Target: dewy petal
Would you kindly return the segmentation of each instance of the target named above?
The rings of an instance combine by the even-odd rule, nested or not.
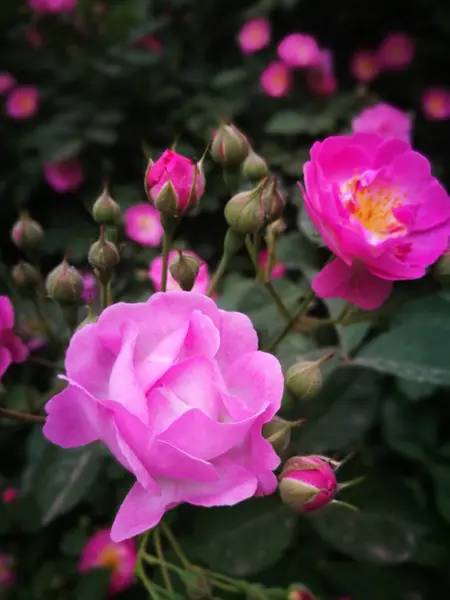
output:
[[[349,267],[345,262],[337,258],[325,266],[312,282],[312,287],[318,296],[324,298],[339,298],[347,301],[355,305],[364,310],[374,310],[383,304],[387,299],[392,289],[392,282],[375,276],[367,270],[363,264]]]

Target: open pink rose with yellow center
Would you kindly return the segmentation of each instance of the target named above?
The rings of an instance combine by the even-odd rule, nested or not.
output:
[[[213,300],[196,292],[175,292],[155,293],[147,302],[132,304],[121,303],[108,307],[94,324],[87,325],[74,335],[68,349],[65,363],[68,387],[46,403],[47,419],[43,432],[49,440],[65,448],[78,447],[100,439],[120,463],[136,477],[136,482],[122,504],[112,527],[111,536],[115,542],[130,538],[155,526],[167,510],[183,502],[201,506],[234,505],[252,496],[273,493],[278,483],[272,471],[279,465],[279,458],[261,433],[263,424],[271,420],[280,407],[284,381],[280,365],[274,356],[258,351],[257,335],[248,317],[239,313],[220,310]]]
[[[79,564],[79,569],[80,573],[85,573],[93,569],[100,568],[105,568],[111,571],[109,590],[110,595],[115,595],[121,592],[127,588],[133,583],[134,577],[134,570],[137,558],[137,552],[135,544],[133,540],[125,540],[119,543],[114,543],[111,539],[109,529],[102,529],[91,536],[82,552]]]
[[[379,103],[364,110],[352,120],[352,129],[354,133],[377,133],[386,138],[395,138],[410,142],[412,124],[410,116],[404,112],[392,106],[383,103]]]
[[[429,161],[411,148],[408,143],[395,139],[388,140],[377,134],[354,134],[349,136],[330,137],[313,145],[310,160],[304,164],[305,188],[304,199],[307,212],[326,244],[336,256],[313,280],[313,288],[320,297],[328,298],[337,297],[348,301],[363,309],[370,310],[379,307],[389,296],[394,281],[416,279],[425,275],[426,269],[447,249],[450,232],[450,198],[442,186],[431,174]]]

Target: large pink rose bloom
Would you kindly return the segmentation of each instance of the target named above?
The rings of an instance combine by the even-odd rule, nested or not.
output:
[[[100,439],[120,463],[136,477],[136,482],[121,505],[112,528],[111,537],[116,542],[139,534],[155,526],[169,509],[183,502],[201,506],[234,505],[254,495],[270,494],[276,489],[277,481],[272,471],[279,465],[279,458],[261,434],[262,425],[271,420],[280,407],[283,390],[283,377],[278,360],[274,356],[257,351],[258,339],[250,320],[243,314],[220,310],[210,298],[198,293],[175,291],[155,294],[145,303],[118,303],[106,309],[95,324],[87,325],[74,335],[68,349],[65,363],[68,387],[49,401],[46,406],[48,416],[43,432],[50,441],[65,448],[78,447]]]
[[[335,136],[314,144],[311,150],[311,159],[304,164],[305,192],[305,208],[326,244],[337,257],[314,278],[313,287],[318,296],[326,298],[341,298],[367,310],[378,308],[389,296],[394,280],[421,279],[427,269],[447,248],[450,232],[450,199],[443,187],[431,174],[429,161],[410,147],[406,142],[397,139],[387,140],[378,134],[355,134],[348,136]]]
[[[412,124],[410,116],[404,112],[394,107],[387,104],[380,103],[368,108],[364,110],[352,120],[352,129],[354,133],[377,133],[386,138],[395,138],[400,139],[406,142],[410,142]]]
[[[14,314],[12,305],[8,297],[4,296],[0,296],[0,381],[10,364],[14,362],[24,362],[28,356],[29,352],[27,346],[21,340],[12,330],[14,325]]]
[[[84,180],[84,173],[82,165],[80,161],[76,159],[70,159],[62,161],[44,164],[44,175],[49,185],[56,191],[60,193],[67,193],[76,191],[80,187]]]
[[[93,569],[100,568],[105,568],[110,569],[111,573],[109,592],[110,595],[115,595],[121,592],[127,588],[133,583],[134,577],[134,570],[137,558],[137,553],[135,544],[133,540],[126,540],[119,543],[114,543],[111,539],[109,529],[102,529],[94,534],[89,540],[82,552],[78,568],[81,573],[85,573]]]

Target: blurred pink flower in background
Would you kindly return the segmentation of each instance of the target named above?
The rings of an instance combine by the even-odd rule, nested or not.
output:
[[[281,97],[289,93],[292,87],[292,74],[289,67],[281,61],[272,61],[265,69],[262,73],[260,79],[260,84],[263,91],[268,95],[272,97]]]
[[[82,163],[77,159],[69,159],[64,161],[48,163],[44,165],[44,176],[50,186],[56,191],[60,193],[67,193],[76,191],[80,187],[84,180],[84,173]]]
[[[192,291],[202,294],[206,294],[210,280],[207,264],[201,260],[201,259],[197,254],[192,251],[187,250],[183,250],[183,254],[192,256],[198,259],[201,265],[194,285]],[[152,260],[148,275],[156,291],[159,291],[161,287],[162,269],[162,257],[160,256]],[[167,291],[179,290],[181,289],[178,283],[173,278],[169,271],[167,282]],[[175,250],[169,254],[169,262],[177,256],[178,252]]]
[[[395,138],[400,139],[406,142],[410,142],[412,125],[411,117],[407,113],[387,104],[381,103],[365,109],[358,115],[353,118],[352,123],[352,129],[354,133],[377,133],[386,138]]]
[[[271,35],[270,24],[266,18],[261,17],[252,19],[245,23],[241,29],[238,36],[238,42],[241,49],[244,54],[250,54],[260,50],[267,46],[270,42]]]
[[[94,533],[87,543],[82,552],[79,564],[79,570],[81,574],[97,568],[106,568],[110,570],[111,574],[109,590],[110,595],[115,595],[119,593],[132,585],[134,578],[134,572],[137,556],[136,546],[134,540],[127,540],[117,543],[112,541],[110,535],[110,530],[104,529]]]
[[[160,212],[151,205],[142,203],[131,207],[126,210],[124,214],[125,230],[127,236],[143,246],[157,247],[160,243],[164,233],[161,223],[161,219]]]
[[[78,0],[28,0],[29,6],[34,12],[43,14],[48,13],[55,13],[68,12],[73,10],[76,6]]]
[[[279,278],[283,276],[286,272],[286,268],[280,261],[276,261],[273,267],[271,274],[271,278]],[[268,266],[269,254],[268,249],[265,249],[260,252],[259,257],[259,265],[266,271]]]
[[[80,271],[82,277],[83,283],[83,288],[82,299],[87,303],[92,303],[97,296],[97,279],[91,271],[87,270],[82,270],[84,271]]]
[[[163,48],[162,43],[153,35],[145,35],[138,39],[136,43],[137,45],[150,51],[157,54],[161,53]]]
[[[430,120],[446,120],[450,118],[450,91],[444,88],[438,87],[431,87],[423,93],[421,101],[423,111],[426,118]]]
[[[355,79],[362,83],[369,83],[377,77],[379,73],[379,65],[377,55],[376,53],[370,50],[358,50],[352,55],[350,62],[350,72]]]
[[[337,91],[337,82],[334,73],[334,64],[333,55],[331,51],[327,49],[322,49],[321,48],[319,62],[308,70],[306,78],[306,83],[309,89],[315,94],[325,96],[331,95]]]
[[[319,297],[344,299],[365,310],[377,309],[389,297],[394,281],[418,279],[426,274],[427,267],[434,263],[447,249],[450,232],[450,199],[444,188],[432,175],[429,161],[405,142],[397,139],[388,140],[377,134],[357,133],[349,136],[333,136],[312,145],[310,161],[304,163],[305,208],[325,243],[336,256],[313,280],[312,287]]]
[[[6,104],[6,113],[12,118],[18,120],[23,120],[32,117],[37,112],[39,104],[39,94],[37,88],[30,86],[21,86],[12,90],[7,99]]]
[[[282,40],[278,46],[278,55],[285,63],[291,67],[295,67],[299,68],[310,67],[319,63],[321,59],[320,49],[314,37],[307,34],[295,33],[287,36]]]
[[[0,590],[1,590],[12,585],[16,582],[16,575],[13,568],[13,562],[10,556],[0,552]]]
[[[409,66],[414,56],[414,45],[409,35],[402,32],[392,32],[386,36],[384,40],[381,43],[378,50],[378,62],[381,69],[392,70],[402,70]]]
[[[2,499],[4,503],[8,504],[12,503],[17,499],[18,495],[18,493],[16,489],[12,487],[10,487],[5,489],[2,493]]]
[[[42,35],[37,28],[33,27],[28,27],[25,31],[24,35],[27,42],[32,48],[37,49],[41,48],[44,44],[44,40]]]
[[[13,332],[14,322],[14,313],[12,304],[8,297],[4,296],[0,296],[0,381],[10,364],[14,362],[24,362],[28,356],[29,352],[27,347],[17,335]]]
[[[14,77],[9,73],[7,72],[0,72],[0,94],[4,94],[8,92],[16,85],[16,81]]]

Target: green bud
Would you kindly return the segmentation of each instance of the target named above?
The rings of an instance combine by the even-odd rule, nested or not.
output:
[[[109,195],[107,187],[105,186],[104,190],[97,200],[94,203],[92,212],[94,220],[101,225],[108,225],[113,226],[120,223],[121,215],[121,211],[119,206]]]
[[[194,568],[193,571],[188,574],[186,582],[186,593],[188,598],[192,600],[208,600],[212,598],[213,586],[203,572],[199,569]]]
[[[286,204],[286,200],[284,196],[278,188],[277,178],[273,178],[263,189],[262,197],[262,201],[266,219],[266,224],[272,223],[281,218]]]
[[[84,287],[82,278],[80,274],[74,267],[70,266],[65,259],[63,262],[50,272],[46,279],[45,285],[48,296],[61,304],[71,304],[79,301],[82,295]]]
[[[249,144],[247,139],[233,124],[225,125],[223,123],[215,133],[211,147],[211,156],[215,162],[224,166],[237,166],[241,164],[247,156],[249,149]]]
[[[19,288],[24,292],[31,291],[35,290],[39,284],[41,280],[40,274],[36,268],[32,265],[30,263],[21,261],[13,267],[11,274],[14,281]]]
[[[274,416],[270,422],[263,425],[262,432],[265,439],[270,442],[276,453],[280,455],[287,450],[291,439],[291,429],[298,423],[292,423],[277,416]]]
[[[319,367],[320,361],[302,361],[295,364],[288,369],[285,379],[287,388],[294,396],[302,398],[310,398],[319,390],[322,384],[322,375]]]
[[[269,174],[269,169],[267,164],[263,157],[254,152],[251,148],[249,152],[242,165],[242,173],[245,177],[251,181],[258,181]]]
[[[43,229],[40,224],[29,217],[27,213],[23,213],[13,227],[11,233],[12,240],[19,248],[26,249],[33,249],[37,247],[43,239],[44,233]]]
[[[177,256],[169,263],[169,270],[171,275],[184,291],[191,291],[193,287],[200,268],[200,263],[196,257],[179,250]]]
[[[113,268],[118,264],[120,257],[117,247],[111,242],[106,239],[105,227],[102,227],[99,240],[93,243],[89,249],[88,258],[89,263],[97,273],[100,280],[103,281],[108,281],[111,276]]]

